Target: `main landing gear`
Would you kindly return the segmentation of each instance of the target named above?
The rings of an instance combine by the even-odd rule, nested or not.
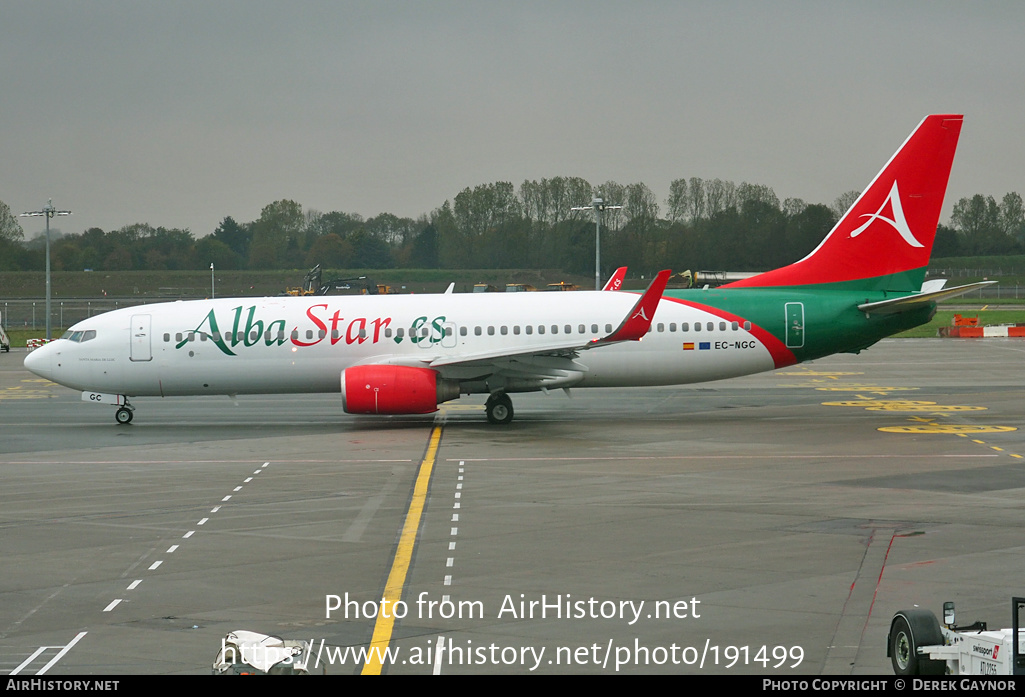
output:
[[[115,418],[118,424],[124,425],[129,423],[133,420],[134,407],[128,403],[127,398],[126,398],[123,406],[119,407],[115,413]]]
[[[512,402],[508,395],[503,392],[491,394],[485,405],[487,419],[491,424],[502,425],[508,424],[512,421],[514,413]]]

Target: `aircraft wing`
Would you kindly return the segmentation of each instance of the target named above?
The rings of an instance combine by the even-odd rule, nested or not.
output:
[[[411,360],[408,356],[395,359],[385,358],[378,363],[412,365],[437,369],[446,377],[466,379],[500,373],[508,377],[528,378],[548,378],[561,376],[568,372],[581,373],[587,369],[574,361],[581,352],[622,342],[640,340],[648,331],[671,271],[665,270],[659,273],[614,331],[604,336],[583,340],[579,337],[568,338],[521,350],[505,348],[473,353]]]
[[[857,306],[859,310],[868,314],[894,314],[902,312],[947,298],[956,297],[977,289],[994,284],[996,281],[986,281],[952,288],[920,293],[871,303],[864,303]]]

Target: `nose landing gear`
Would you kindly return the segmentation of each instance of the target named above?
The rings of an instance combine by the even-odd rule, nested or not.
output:
[[[124,425],[128,424],[132,421],[134,412],[134,407],[128,403],[127,399],[125,399],[124,405],[118,408],[115,413],[115,418],[118,424]]]

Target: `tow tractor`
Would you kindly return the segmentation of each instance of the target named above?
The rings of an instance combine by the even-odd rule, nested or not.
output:
[[[942,626],[932,611],[919,608],[899,611],[893,617],[887,639],[887,653],[896,675],[1014,675],[1025,674],[1025,630],[1022,625],[1025,598],[1015,596],[1012,600],[1012,628],[989,631],[985,622],[977,622],[967,626],[956,626],[954,602],[944,602]]]

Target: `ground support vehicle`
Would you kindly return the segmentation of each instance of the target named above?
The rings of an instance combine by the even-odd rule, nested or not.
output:
[[[1015,596],[1012,600],[1012,628],[988,630],[985,621],[962,627],[955,625],[954,602],[944,603],[944,622],[942,626],[933,612],[919,608],[899,611],[893,616],[887,639],[887,652],[896,675],[1025,675],[1025,632],[1022,628],[1022,618],[1025,614],[1025,598]]]
[[[312,645],[298,640],[289,640],[244,630],[232,631],[222,639],[221,647],[212,665],[213,675],[311,675],[309,651]]]

